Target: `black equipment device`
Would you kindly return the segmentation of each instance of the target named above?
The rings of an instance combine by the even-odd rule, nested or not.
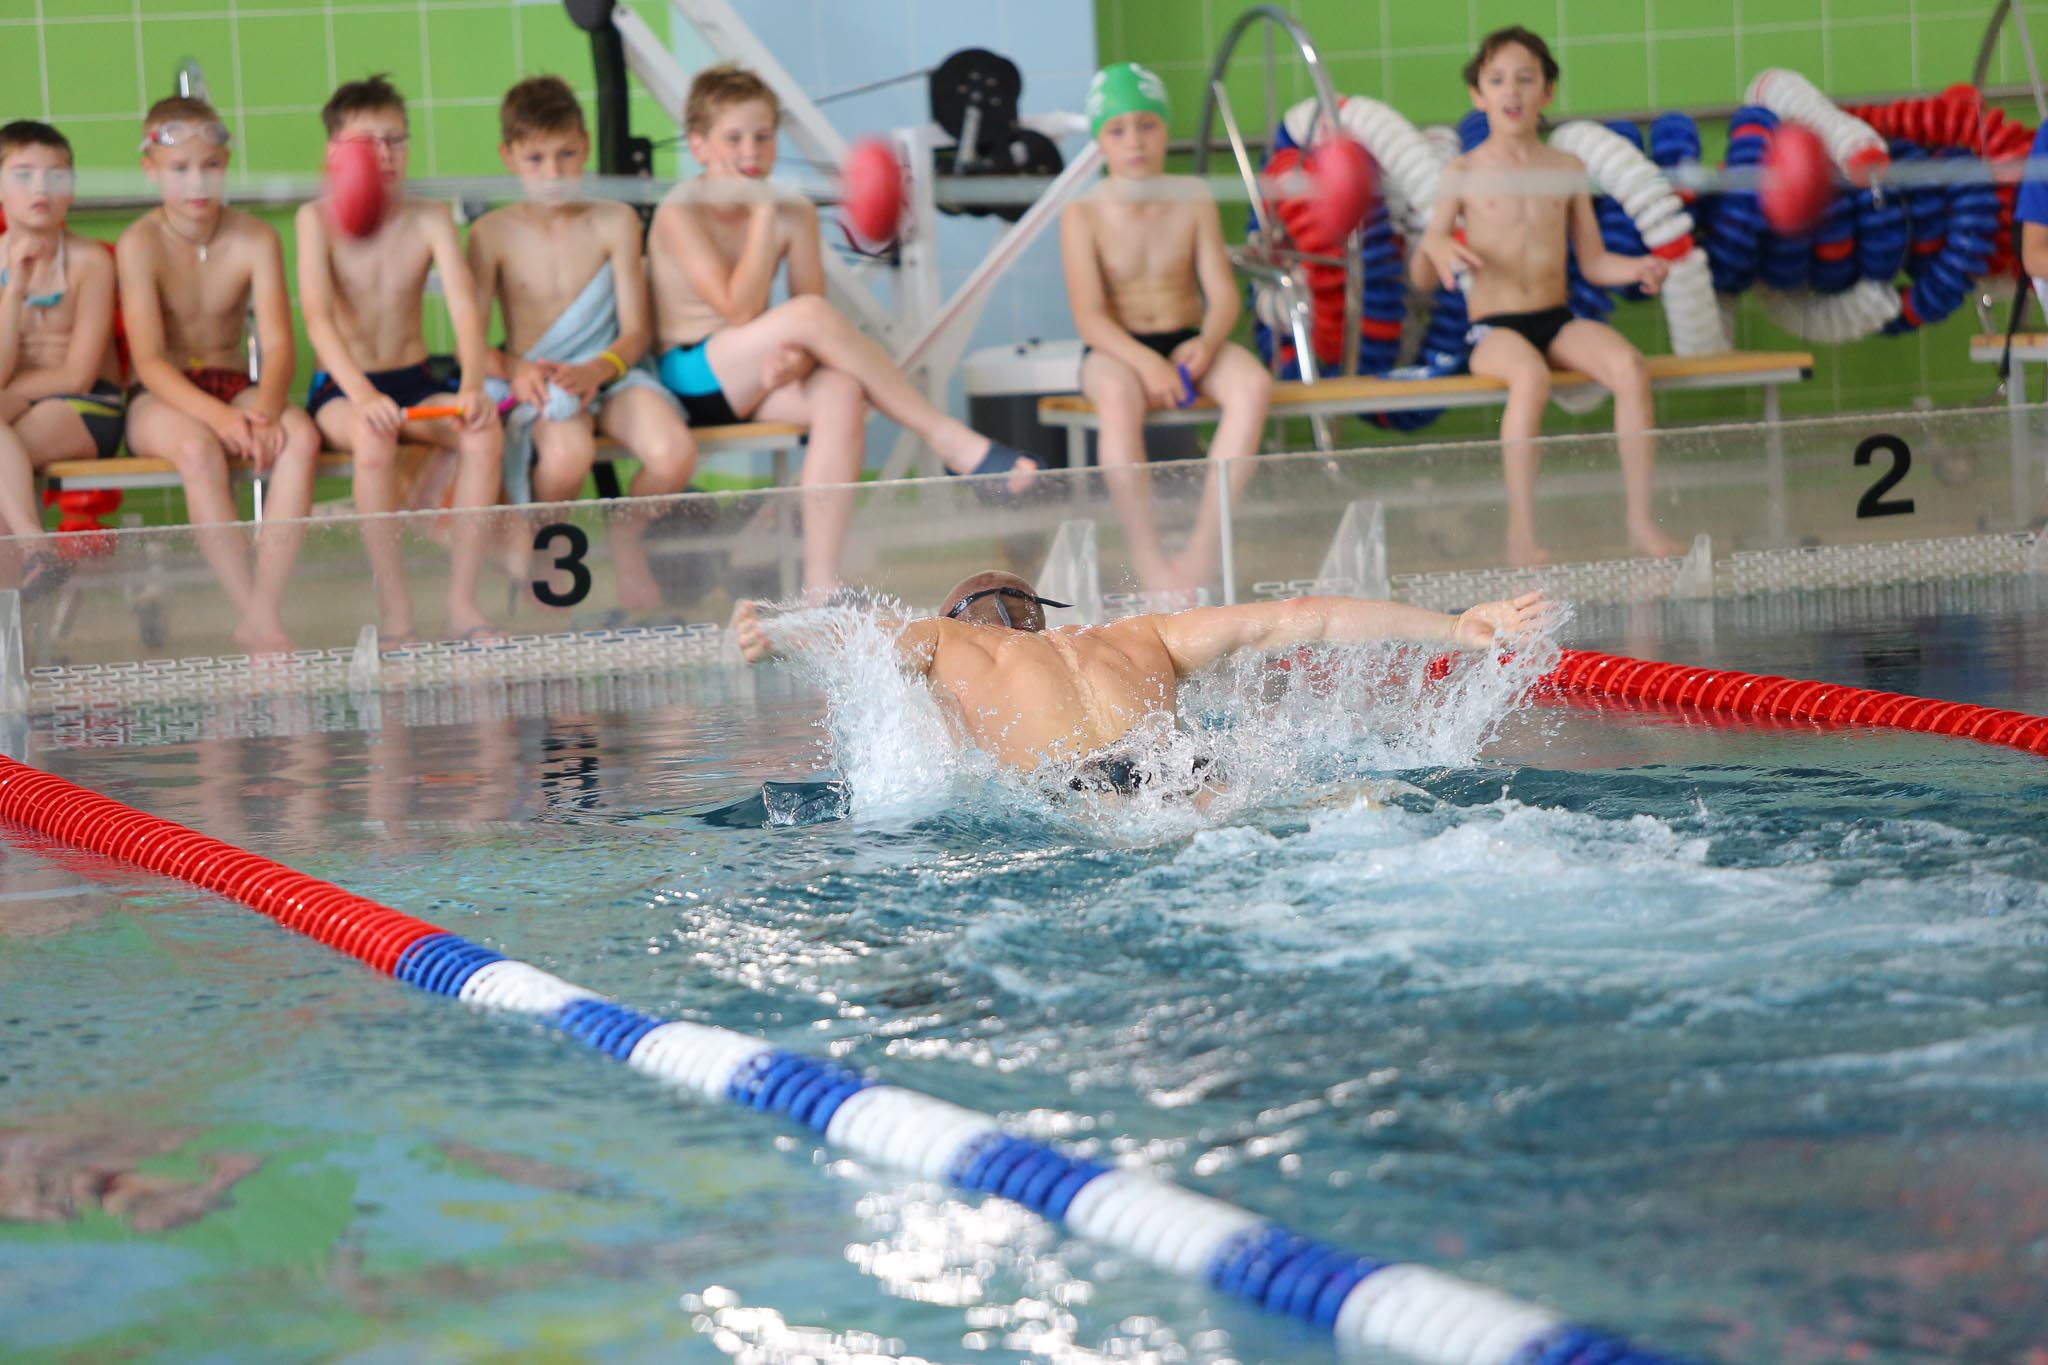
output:
[[[941,176],[1053,177],[1065,167],[1058,145],[1043,134],[1017,123],[1023,80],[1015,63],[987,49],[971,48],[952,53],[930,72],[929,87],[932,120],[957,141],[955,147],[935,152],[935,172]],[[1014,223],[1026,211],[1028,204],[946,206],[941,195],[942,211],[980,216],[993,215]]]

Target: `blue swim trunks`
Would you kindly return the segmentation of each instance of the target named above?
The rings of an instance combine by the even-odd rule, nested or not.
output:
[[[663,384],[681,401],[691,427],[736,425],[741,421],[730,405],[706,355],[708,337],[690,345],[672,348],[660,357],[659,374]]]

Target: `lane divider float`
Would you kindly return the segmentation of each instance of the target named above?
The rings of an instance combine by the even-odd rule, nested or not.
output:
[[[1755,717],[1883,727],[1966,738],[2048,756],[2048,718],[2020,712],[1821,682],[1637,659],[1592,651],[1564,650],[1559,664],[1537,686],[1565,695],[1590,694],[1693,706]]]

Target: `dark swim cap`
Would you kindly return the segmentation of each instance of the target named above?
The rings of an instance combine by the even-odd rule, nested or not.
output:
[[[1043,606],[1067,608],[1070,604],[1038,596],[1028,581],[1015,574],[991,570],[971,576],[957,584],[948,595],[942,614],[951,619],[1035,632],[1045,629]]]

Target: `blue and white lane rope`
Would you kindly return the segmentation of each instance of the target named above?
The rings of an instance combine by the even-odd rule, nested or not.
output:
[[[1653,1353],[1487,1287],[1423,1266],[1362,1256],[1302,1237],[1258,1215],[1139,1172],[1072,1156],[1047,1143],[1006,1133],[995,1118],[722,1028],[651,1017],[452,934],[437,933],[414,942],[401,954],[393,975],[415,986],[469,1003],[531,1016],[651,1076],[712,1099],[786,1116],[822,1135],[826,1142],[872,1163],[1012,1200],[1087,1237],[1265,1308],[1329,1331],[1340,1342],[1390,1349],[1439,1365],[1677,1365],[1676,1358]]]

